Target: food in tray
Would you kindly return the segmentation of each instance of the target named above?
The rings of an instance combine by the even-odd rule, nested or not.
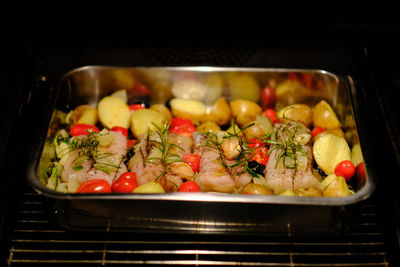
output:
[[[352,195],[365,181],[365,171],[360,145],[348,139],[337,115],[329,103],[323,99],[312,105],[290,100],[281,101],[286,106],[276,107],[277,101],[293,88],[288,85],[296,82],[292,75],[274,87],[269,84],[262,88],[252,76],[227,74],[230,91],[224,96],[222,88],[221,75],[211,75],[204,84],[198,81],[179,81],[172,88],[173,95],[168,103],[147,106],[142,103],[128,103],[127,92],[119,90],[102,98],[96,108],[87,104],[78,106],[67,114],[62,128],[53,136],[50,148],[55,151],[55,159],[46,168],[44,182],[48,188],[67,193],[158,193],[181,192],[215,192],[232,194],[324,197],[336,197]],[[312,85],[309,79],[302,79],[302,90],[309,90]],[[208,92],[211,85],[218,88],[217,93]],[[247,95],[246,87],[250,88]]]

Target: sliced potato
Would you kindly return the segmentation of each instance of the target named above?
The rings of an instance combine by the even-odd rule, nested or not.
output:
[[[359,143],[358,143],[354,145],[351,150],[351,160],[354,166],[356,166],[360,163],[364,161],[360,145]]]
[[[352,194],[352,192],[348,187],[344,177],[340,176],[336,176],[335,174],[330,174],[332,175],[327,176],[321,184],[323,185],[323,196],[326,197],[341,197],[348,196]]]
[[[312,188],[300,189],[302,188],[296,189],[295,188],[294,193],[298,196],[314,197],[318,197],[323,196],[323,192],[319,189],[315,187],[310,187]]]
[[[218,124],[214,123],[216,122],[206,121],[208,122],[204,122],[198,125],[196,128],[198,132],[212,132],[221,131],[221,129]]]
[[[165,192],[163,188],[160,183],[154,182],[149,182],[144,184],[143,184],[139,186],[135,189],[134,188],[133,193],[165,193]]]
[[[119,98],[125,102],[123,103],[128,103],[128,97],[127,90],[125,89],[120,89],[122,90],[118,90],[111,94],[111,96],[114,96]]]
[[[79,105],[79,106],[75,108],[72,114],[73,125],[74,124],[88,124],[95,125],[98,121],[98,115],[97,108],[93,107],[89,105]]]
[[[313,120],[314,127],[319,126],[320,126],[326,129],[339,128],[342,126],[336,114],[332,108],[325,100],[321,100],[317,105],[316,104],[312,110]]]
[[[286,107],[280,110],[277,114],[278,118],[286,118],[291,120],[298,121],[303,123],[308,127],[310,127],[313,121],[312,110],[308,105],[304,104],[294,104]]]
[[[231,124],[231,126],[225,131],[228,133],[232,134],[237,135],[242,138],[245,137],[243,131],[241,131],[240,127],[236,124]]]
[[[320,169],[324,171],[328,175],[333,174],[337,164],[342,161],[351,159],[351,154],[350,149],[345,139],[333,134],[329,133],[323,135],[317,139],[313,146],[313,152],[314,158]]]
[[[240,126],[244,126],[247,125],[256,119],[256,116],[261,114],[262,112],[262,108],[256,103],[248,100],[240,99],[236,99],[238,100],[234,100],[230,101],[230,105],[233,117],[237,118],[236,119],[236,123]]]
[[[254,123],[254,124],[243,131],[247,140],[250,140],[255,137],[259,138],[269,133],[272,133],[274,129],[272,124],[268,118],[262,115],[257,115],[255,121],[251,122]]]
[[[169,109],[163,104],[155,104],[151,106],[150,105],[150,109],[160,112],[164,116],[167,121],[170,121],[172,119],[172,115]]]
[[[320,137],[324,135],[329,133],[337,135],[337,136],[345,138],[345,135],[342,129],[343,128],[333,128],[331,129],[327,129],[323,131],[323,132],[319,134],[314,137],[313,136],[313,140],[314,144],[316,140]]]
[[[224,97],[220,97],[206,113],[207,114],[203,117],[202,121],[207,122],[207,121],[211,122],[215,122],[217,124],[221,126],[226,125],[229,123],[232,117],[232,113],[230,107],[228,103]]]
[[[156,128],[154,124],[158,126],[158,127],[162,127],[163,123],[166,122],[166,118],[159,112],[155,110],[151,109],[139,109],[132,113],[131,118],[131,130],[134,135],[137,139],[140,139],[143,134],[147,134],[148,130],[155,130]]]
[[[296,194],[292,191],[294,190],[286,190],[278,194],[281,196],[296,196]]]
[[[254,102],[258,102],[258,101],[260,97],[260,91],[261,91],[257,81],[251,76],[247,74],[235,74],[237,75],[232,75],[228,80],[230,99],[234,100],[237,99],[243,99]]]
[[[245,185],[243,189],[243,194],[258,195],[273,195],[273,192],[269,189],[267,189],[264,185],[260,184],[252,183],[248,183],[250,184]]]
[[[98,108],[98,113],[99,119],[102,125],[107,128],[110,129],[115,126],[121,126],[119,127],[129,128],[130,123],[130,119],[131,113],[128,105],[121,99],[117,97],[113,96],[106,96],[99,101]]]
[[[206,113],[206,109],[205,104],[199,101],[175,98],[170,101],[171,109],[172,113],[174,117],[178,117],[188,119],[192,121],[195,124],[199,123],[202,120]]]

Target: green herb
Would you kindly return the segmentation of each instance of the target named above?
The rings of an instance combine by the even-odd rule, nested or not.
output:
[[[148,148],[148,153],[150,152],[150,148],[157,149],[162,153],[159,157],[148,157],[145,161],[154,164],[159,164],[163,167],[163,171],[156,177],[155,181],[157,181],[168,173],[168,165],[175,162],[184,162],[184,160],[177,154],[171,152],[171,148],[177,148],[183,151],[185,150],[178,145],[169,142],[168,137],[170,122],[163,122],[161,127],[152,122],[153,126],[154,126],[155,130],[149,130],[147,137],[147,142],[146,151]],[[160,140],[151,139],[153,132]]]

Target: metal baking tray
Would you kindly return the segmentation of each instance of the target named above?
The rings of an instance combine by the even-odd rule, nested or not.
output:
[[[44,195],[48,200],[57,223],[69,229],[131,231],[211,233],[280,234],[308,234],[335,233],[342,230],[346,219],[346,212],[355,204],[369,197],[376,187],[374,177],[369,164],[372,159],[368,152],[366,134],[360,121],[361,115],[358,109],[357,89],[351,77],[347,75],[341,75],[322,70],[304,69],[238,68],[212,67],[127,67],[85,66],[68,72],[52,84],[53,92],[47,114],[38,125],[43,125],[43,136],[38,136],[31,153],[27,174],[29,182],[38,193]],[[289,73],[301,74],[306,73],[312,75],[314,83],[322,85],[311,94],[302,95],[301,99],[278,100],[277,106],[286,104],[291,101],[313,104],[322,99],[326,99],[332,106],[343,124],[354,129],[362,149],[367,175],[366,184],[352,195],[345,197],[336,197],[264,196],[212,193],[119,194],[89,194],[79,195],[71,193],[59,193],[44,186],[39,177],[38,166],[52,160],[43,151],[46,142],[57,129],[54,122],[56,110],[68,111],[80,104],[88,103],[95,105],[102,97],[120,89],[131,89],[130,101],[148,101],[148,103],[166,103],[171,97],[171,87],[174,82],[189,78],[201,82],[207,75],[218,74],[227,77],[238,73],[252,76],[260,87],[285,80]],[[150,97],[140,100],[134,93],[139,84],[145,85],[150,91]]]

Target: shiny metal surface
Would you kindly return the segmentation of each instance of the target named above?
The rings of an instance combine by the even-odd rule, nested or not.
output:
[[[119,194],[84,194],[60,193],[49,189],[42,184],[38,176],[37,167],[41,161],[52,160],[42,155],[45,138],[43,137],[35,145],[28,168],[28,179],[36,191],[55,201],[58,220],[67,228],[80,228],[113,227],[127,229],[140,229],[164,231],[215,232],[234,231],[261,232],[286,232],[289,224],[294,232],[315,232],[334,231],[342,225],[343,207],[359,202],[369,197],[375,189],[375,181],[369,166],[369,157],[366,143],[360,138],[367,174],[367,183],[352,196],[334,198],[330,197],[266,196],[211,193]],[[199,81],[209,74],[216,73],[229,76],[233,73],[245,73],[255,78],[262,88],[272,80],[281,81],[291,72],[301,73],[306,72],[314,75],[314,79],[323,81],[324,87],[303,98],[303,103],[314,104],[325,98],[333,107],[342,123],[350,127],[356,127],[359,136],[363,134],[361,125],[357,124],[358,104],[355,95],[357,91],[351,77],[338,75],[322,70],[243,68],[186,67],[148,68],[127,68],[96,66],[86,66],[72,71],[64,75],[56,88],[58,94],[51,111],[72,109],[80,104],[89,103],[95,105],[102,97],[119,89],[134,88],[139,84],[144,84],[150,89],[151,103],[166,103],[171,96],[171,87],[174,82],[189,77]],[[51,120],[47,124],[49,135],[53,132]],[[277,106],[287,105],[278,101]],[[229,99],[229,95],[223,90],[223,94]]]

